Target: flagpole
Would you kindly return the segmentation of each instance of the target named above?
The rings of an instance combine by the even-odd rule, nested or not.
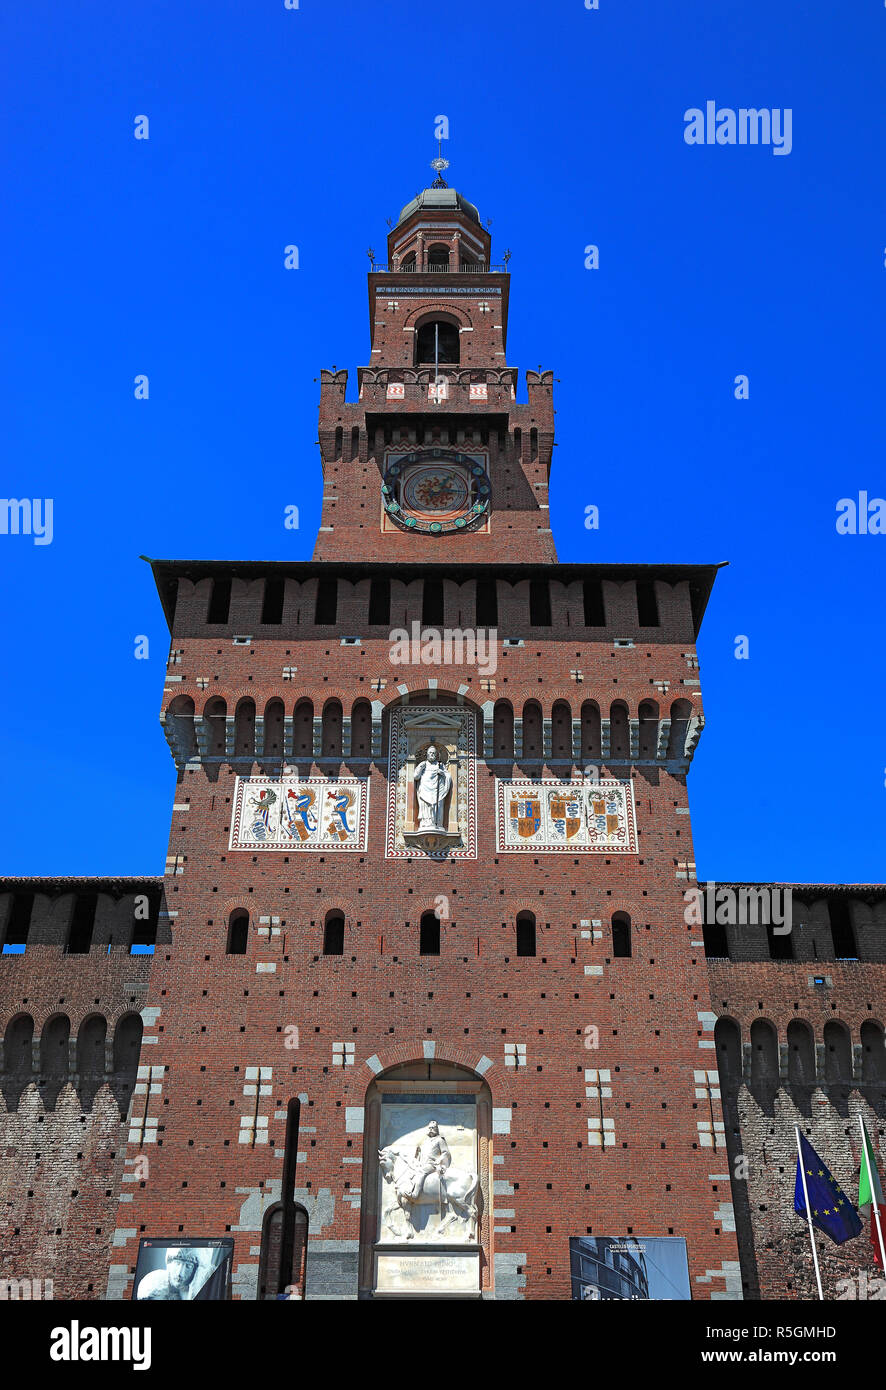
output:
[[[878,1236],[882,1266],[886,1275],[886,1250],[884,1250],[884,1240],[879,1210],[876,1197],[876,1186],[874,1175],[871,1170],[871,1156],[868,1151],[868,1136],[864,1125],[863,1116],[859,1113],[859,1121],[862,1138],[862,1150],[864,1155],[872,1201],[873,1209]]]
[[[809,1228],[810,1239],[818,1291],[819,1300],[824,1300],[813,1228],[803,1157],[801,1147],[799,1126],[795,1126],[795,1132],[797,1144],[799,1165]]]

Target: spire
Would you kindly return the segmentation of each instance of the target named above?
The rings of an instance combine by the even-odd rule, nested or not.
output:
[[[449,161],[442,157],[442,139],[438,139],[438,156],[430,162],[430,167],[436,171],[437,176],[431,186],[433,188],[446,189],[448,185],[442,175],[444,170],[449,167]]]

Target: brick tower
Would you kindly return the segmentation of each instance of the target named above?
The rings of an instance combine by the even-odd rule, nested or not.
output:
[[[439,179],[404,208],[388,239],[387,264],[369,272],[370,359],[349,402],[346,371],[322,371],[320,413],[324,513],[311,562],[151,562],[173,638],[162,722],[179,771],[161,916],[107,1293],[128,1294],[140,1237],[234,1237],[234,1296],[267,1297],[293,1285],[307,1299],[436,1295],[569,1299],[571,1238],[684,1237],[693,1297],[741,1297],[703,941],[684,919],[684,890],[695,874],[685,779],[703,722],[694,644],[716,571],[711,565],[557,565],[547,506],[553,429],[552,372],[527,372],[527,404],[506,359],[509,271],[491,262],[491,241],[474,206]]]

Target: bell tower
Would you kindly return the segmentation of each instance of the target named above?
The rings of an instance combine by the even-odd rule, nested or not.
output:
[[[446,184],[440,172],[432,185],[406,204],[387,238],[387,264],[377,264],[372,251],[369,276],[370,363],[358,370],[358,400],[346,401],[348,371],[322,371],[319,435],[324,477],[323,513],[314,560],[417,561],[431,565],[481,561],[548,563],[556,561],[548,508],[548,483],[553,441],[552,372],[527,372],[528,403],[517,402],[517,371],[506,362],[510,252],[494,265],[490,237],[474,204]]]

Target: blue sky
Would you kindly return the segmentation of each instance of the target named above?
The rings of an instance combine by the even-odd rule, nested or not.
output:
[[[55,5],[33,0],[0,16],[6,114],[2,169],[4,194],[3,494],[54,499],[53,544],[0,535],[4,603],[2,873],[161,873],[175,778],[158,720],[168,636],[148,569],[137,556],[306,559],[314,546],[321,486],[316,437],[319,368],[367,362],[366,247],[383,253],[386,221],[430,179],[434,117],[449,117],[449,180],[492,219],[493,257],[511,248],[510,363],[552,368],[559,381],[551,519],[563,561],[730,561],[716,583],[699,645],[707,722],[689,781],[699,875],[721,879],[872,881],[884,878],[883,570],[886,536],[836,534],[840,498],[885,495],[883,402],[886,208],[882,88],[886,26],[884,5],[652,3],[487,1],[451,15],[379,1],[180,3]],[[706,104],[793,110],[793,149],[686,145],[683,112]],[[283,529],[284,506],[299,505],[301,530]],[[301,269],[283,269],[285,245],[298,244]],[[133,399],[136,374],[149,375],[150,400]],[[600,246],[600,270],[584,269],[584,247]],[[600,506],[600,531],[583,528],[588,504]],[[149,116],[150,140],[133,139],[137,115]],[[736,375],[749,376],[749,399],[734,400]],[[134,659],[137,636],[149,637],[150,660]],[[748,636],[749,660],[734,659],[736,636]]]

